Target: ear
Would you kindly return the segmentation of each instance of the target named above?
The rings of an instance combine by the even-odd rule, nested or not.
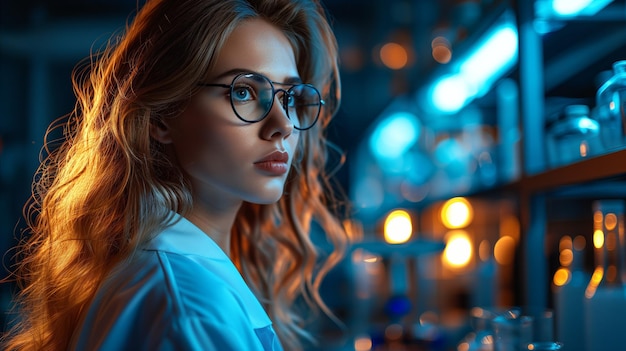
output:
[[[152,138],[158,141],[163,144],[168,144],[172,143],[171,131],[168,125],[162,120],[159,119],[154,121],[150,125],[150,134]]]

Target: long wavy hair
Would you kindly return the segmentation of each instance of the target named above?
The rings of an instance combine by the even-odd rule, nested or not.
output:
[[[338,107],[340,96],[336,41],[321,3],[312,0],[148,0],[125,31],[72,75],[78,103],[75,110],[60,122],[51,124],[44,150],[45,156],[33,183],[33,195],[23,211],[29,228],[17,248],[15,277],[20,293],[16,298],[19,317],[3,341],[7,350],[63,350],[67,348],[74,332],[100,284],[116,265],[123,263],[143,244],[163,229],[172,211],[185,215],[192,207],[191,186],[174,160],[169,159],[162,145],[150,136],[150,126],[167,118],[175,118],[198,89],[198,84],[213,67],[216,58],[229,35],[238,24],[250,18],[263,18],[282,30],[292,44],[301,80],[319,87],[326,102],[317,125],[300,135],[298,156],[291,169],[282,199],[273,205],[243,204],[232,228],[231,257],[274,321],[278,335],[287,349],[300,349],[303,336],[308,337],[300,306],[318,307],[329,313],[319,294],[320,283],[328,271],[339,262],[351,235],[343,224],[338,200],[326,169],[329,147],[324,131]],[[314,223],[320,226],[335,249],[329,254],[319,253],[309,237]],[[60,128],[64,134],[60,141],[49,140]]]

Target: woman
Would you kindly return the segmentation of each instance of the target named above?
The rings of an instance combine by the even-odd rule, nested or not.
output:
[[[328,312],[318,294],[320,281],[340,257],[350,236],[329,205],[335,204],[325,171],[326,147],[323,131],[338,106],[339,90],[336,43],[321,6],[313,0],[148,0],[122,38],[94,60],[85,74],[77,73],[74,78],[79,105],[63,127],[65,139],[40,167],[28,213],[29,237],[20,247],[17,278],[21,288],[20,321],[4,339],[8,350],[124,350],[292,350],[301,348],[300,338],[307,335],[298,302],[305,301]],[[320,224],[336,249],[322,261],[309,236],[312,223]]]

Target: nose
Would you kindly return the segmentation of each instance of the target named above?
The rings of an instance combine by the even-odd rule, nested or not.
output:
[[[293,133],[294,125],[291,119],[290,119],[284,106],[283,100],[286,95],[285,91],[282,91],[274,95],[274,101],[271,108],[263,122],[263,138],[269,140],[277,137],[286,139]]]

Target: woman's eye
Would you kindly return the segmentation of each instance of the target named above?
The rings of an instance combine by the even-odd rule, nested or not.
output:
[[[249,101],[254,99],[255,97],[254,91],[252,88],[248,87],[238,87],[234,89],[233,90],[233,99],[237,101]]]
[[[295,96],[291,93],[287,94],[286,93],[287,106],[291,107],[295,107],[296,100]]]

